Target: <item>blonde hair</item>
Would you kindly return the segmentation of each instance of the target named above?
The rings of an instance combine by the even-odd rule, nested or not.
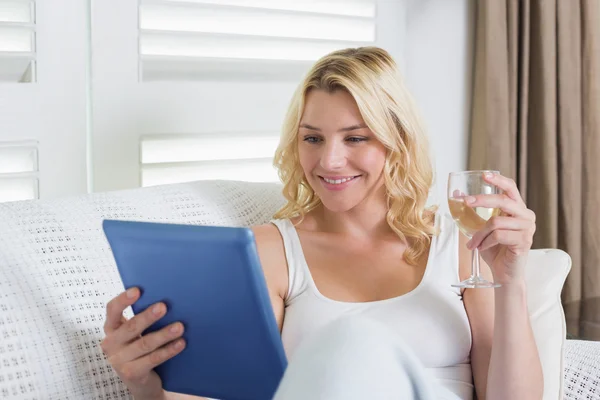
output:
[[[275,218],[302,218],[320,204],[320,200],[307,181],[299,162],[297,135],[307,93],[312,89],[325,90],[330,93],[339,90],[345,90],[352,95],[366,124],[387,149],[387,154],[384,169],[384,180],[387,191],[389,209],[386,218],[389,225],[401,239],[411,244],[403,257],[409,264],[416,265],[419,258],[426,250],[435,231],[433,226],[434,210],[424,208],[433,182],[433,172],[427,139],[411,98],[400,77],[393,59],[385,50],[375,47],[360,47],[335,51],[318,60],[308,73],[293,95],[283,126],[281,139],[275,154],[274,163],[283,184],[283,193],[288,203],[275,214]]]

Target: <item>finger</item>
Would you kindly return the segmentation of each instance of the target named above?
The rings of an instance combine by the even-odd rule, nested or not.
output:
[[[118,342],[117,344],[113,339],[112,333],[103,338],[104,339],[100,342],[100,346],[104,354],[108,356],[111,354],[120,347]],[[127,320],[122,314],[120,323],[122,324],[128,321]]]
[[[503,190],[506,195],[510,198],[516,201],[521,204],[525,204],[516,184],[514,180],[499,174],[489,173],[484,173],[484,180],[489,183],[494,185]]]
[[[135,381],[144,378],[152,369],[177,355],[185,349],[186,343],[184,339],[180,338],[162,347],[157,349],[151,353],[135,360],[122,365],[119,369],[120,376],[127,381]]]
[[[501,216],[498,216],[490,218],[482,229],[475,233],[469,242],[467,242],[467,247],[470,249],[480,246],[483,241],[495,230],[522,231],[526,231],[530,229],[532,223],[528,220],[511,217]]]
[[[504,194],[483,194],[481,195],[468,196],[464,199],[468,206],[473,207],[496,208],[500,209],[503,213],[520,218],[527,219],[530,217],[528,209],[522,204],[517,202]]]
[[[116,329],[107,334],[106,338],[102,341],[101,346],[106,355],[111,355],[118,354],[124,347],[138,339],[143,331],[155,322],[164,316],[166,312],[166,306],[162,303],[157,303],[128,320],[123,317],[121,325]]]
[[[147,334],[139,338],[125,347],[123,350],[113,356],[109,360],[112,365],[117,365],[126,363],[137,359],[147,355],[170,342],[182,336],[184,331],[183,323],[177,322],[163,328],[158,331]]]
[[[514,248],[515,249],[522,248],[520,249],[526,250],[530,248],[530,241],[526,240],[522,231],[496,230],[489,234],[478,247],[479,251],[484,251],[497,245],[502,245]]]
[[[107,303],[106,310],[106,318],[104,326],[104,333],[109,334],[119,328],[122,324],[123,311],[137,301],[140,293],[139,289],[133,287],[115,297]]]
[[[460,198],[465,197],[465,193],[464,193],[459,190],[454,190],[452,196],[454,198]]]
[[[167,310],[165,303],[160,302],[148,307],[143,311],[127,321],[120,328],[115,331],[113,335],[115,339],[114,340],[119,343],[128,343],[135,340],[150,326],[165,315]]]

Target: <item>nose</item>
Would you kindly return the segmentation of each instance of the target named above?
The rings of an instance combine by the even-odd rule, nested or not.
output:
[[[332,170],[338,170],[344,168],[346,164],[346,159],[347,155],[343,144],[333,141],[329,141],[323,146],[320,161],[321,166],[325,171]]]

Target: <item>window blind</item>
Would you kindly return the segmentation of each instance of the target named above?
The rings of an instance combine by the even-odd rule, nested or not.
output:
[[[212,81],[222,79],[246,82],[261,79],[272,81],[298,82],[307,69],[321,56],[340,48],[373,45],[376,40],[376,0],[139,0],[139,61],[141,81]],[[263,182],[278,182],[276,170],[272,166],[272,158],[279,140],[279,132],[224,132],[190,135],[177,135],[167,131],[160,135],[147,135],[140,138],[140,183],[144,186],[208,179],[226,179]]]
[[[140,75],[142,81],[163,80],[181,80],[257,77],[296,80],[316,59],[335,49],[373,44],[376,40],[375,23],[375,0],[140,0],[139,11],[139,47]]]
[[[141,138],[140,154],[141,164],[141,186],[149,186],[189,181],[214,179],[225,180],[236,180],[256,182],[275,182],[279,180],[276,171],[272,166],[272,159],[279,140],[278,134],[257,132],[233,133],[223,133],[192,135],[146,135]]]
[[[35,13],[35,2],[32,0],[0,0],[0,82],[34,82],[36,78],[35,74],[36,58],[36,36]]]
[[[38,156],[38,145],[36,141],[0,142],[0,202],[37,199],[39,195]]]

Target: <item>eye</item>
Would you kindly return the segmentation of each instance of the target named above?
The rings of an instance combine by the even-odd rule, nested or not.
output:
[[[311,143],[317,143],[321,141],[321,139],[315,136],[305,136],[303,140],[306,142]]]
[[[363,137],[350,137],[346,139],[348,142],[355,143],[359,143],[367,140],[367,138]]]

